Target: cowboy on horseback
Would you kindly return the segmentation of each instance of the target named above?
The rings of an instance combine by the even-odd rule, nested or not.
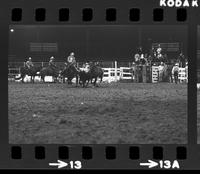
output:
[[[67,59],[67,63],[65,63],[67,69],[68,68],[72,66],[78,71],[79,71],[76,66],[76,60],[74,54],[74,52],[71,52]]]
[[[73,52],[71,52],[67,59],[67,62],[69,66],[73,65],[74,67],[76,64],[76,60]]]
[[[83,67],[83,72],[84,70],[87,74],[89,72],[90,68],[90,66],[88,62],[86,62]]]
[[[25,62],[25,66],[27,69],[28,70],[29,70],[34,66],[32,60],[32,58],[30,56],[29,59]]]
[[[54,60],[56,59],[52,56],[50,59],[49,63],[49,67],[53,69],[54,71],[57,67]]]

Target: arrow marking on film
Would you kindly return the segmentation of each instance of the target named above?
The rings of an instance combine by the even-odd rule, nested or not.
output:
[[[62,168],[67,166],[68,164],[67,163],[60,160],[57,160],[57,163],[49,163],[49,166],[58,166],[58,168]]]
[[[152,168],[157,166],[158,164],[158,163],[151,160],[148,160],[148,163],[140,163],[140,166],[148,166],[148,168]]]

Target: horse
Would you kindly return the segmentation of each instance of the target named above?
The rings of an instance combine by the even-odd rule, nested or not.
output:
[[[43,68],[41,66],[37,67],[34,66],[29,69],[25,67],[20,67],[20,77],[15,77],[15,80],[19,80],[22,79],[22,83],[24,83],[24,79],[26,75],[31,76],[31,82],[35,83],[34,82],[35,76],[37,76],[37,73],[41,71],[40,70]]]
[[[91,74],[89,72],[81,71],[79,73],[79,84],[83,86],[81,87],[84,87],[88,86],[89,82],[90,80],[91,82]]]
[[[94,86],[96,86],[96,82],[99,77],[100,79],[100,84],[102,81],[104,73],[103,69],[99,66],[98,65],[94,65],[92,62],[90,65],[90,69],[88,73],[89,73],[91,82],[92,84],[92,80],[95,79],[93,83]]]
[[[50,66],[46,67],[44,67],[40,70],[39,74],[41,77],[41,79],[44,83],[45,81],[45,76],[52,76],[53,78],[54,84],[56,82],[58,77],[59,77],[60,73],[60,72],[57,67],[54,68]]]
[[[78,86],[78,84],[79,72],[80,72],[75,66],[71,65],[66,67],[61,71],[60,75],[62,78],[63,79],[63,83],[65,83],[65,79],[67,76],[67,80],[68,84],[72,84],[72,79],[75,78],[76,78],[76,86]]]

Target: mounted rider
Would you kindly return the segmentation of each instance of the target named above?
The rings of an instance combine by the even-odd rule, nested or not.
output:
[[[71,52],[67,59],[67,63],[65,63],[67,69],[68,68],[72,66],[78,71],[79,71],[76,66],[76,60],[74,54],[74,52]]]
[[[32,61],[32,58],[30,56],[27,61],[25,62],[25,66],[29,71],[34,65]]]
[[[75,66],[76,64],[76,60],[74,54],[74,52],[71,52],[67,59],[67,62],[69,66]]]
[[[90,68],[90,66],[88,62],[87,61],[84,65],[83,70],[84,71],[87,73],[89,72]]]
[[[49,63],[49,67],[53,69],[54,71],[57,67],[55,63],[55,59],[52,55],[52,57],[50,57]]]

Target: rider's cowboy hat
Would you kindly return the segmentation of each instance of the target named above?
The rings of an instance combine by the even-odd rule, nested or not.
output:
[[[74,52],[71,52],[70,55],[73,56],[74,56]]]
[[[53,60],[55,58],[53,56],[49,59]]]
[[[159,64],[163,65],[165,63],[162,62]]]
[[[29,61],[30,60],[33,58],[29,57]]]
[[[179,63],[176,63],[175,66],[179,66]]]

